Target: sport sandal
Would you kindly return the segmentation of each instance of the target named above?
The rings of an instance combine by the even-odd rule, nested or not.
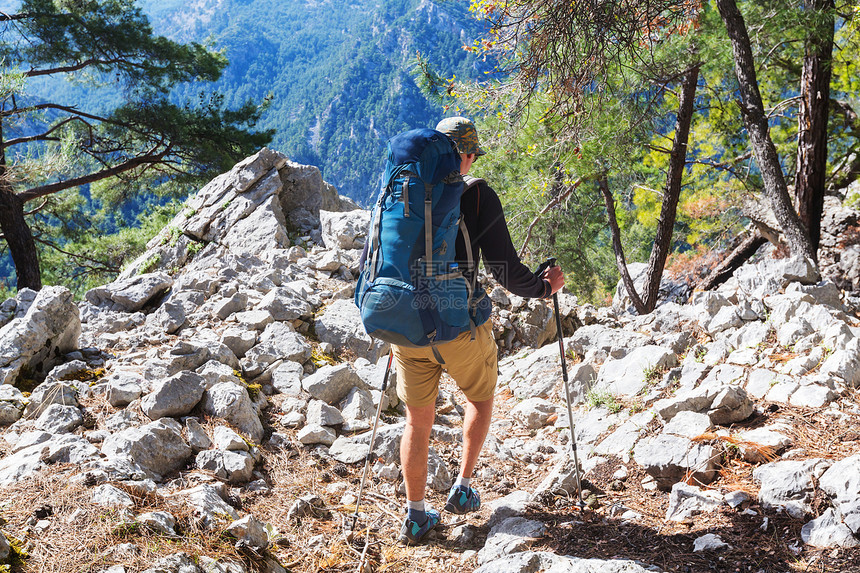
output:
[[[406,517],[401,529],[398,541],[409,545],[422,543],[423,538],[440,522],[440,513],[431,509],[426,511],[426,521],[420,525]]]
[[[456,514],[464,514],[476,511],[480,508],[481,503],[478,493],[474,488],[462,486],[454,486],[450,491],[444,510]]]

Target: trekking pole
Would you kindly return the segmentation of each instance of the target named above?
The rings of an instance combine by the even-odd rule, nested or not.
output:
[[[570,437],[575,467],[576,483],[578,495],[578,506],[581,510],[585,505],[582,496],[582,489],[580,473],[575,436],[575,426],[573,420],[571,403],[570,402],[570,390],[565,355],[561,320],[557,293],[553,293],[553,298],[554,310],[556,321],[558,340],[564,385],[564,390],[568,416],[570,432]],[[555,258],[549,258],[547,267],[555,266]]]
[[[363,491],[368,473],[369,463],[373,456],[373,448],[377,431],[378,425],[381,415],[382,406],[386,391],[393,358],[393,350],[390,350],[387,364],[382,384],[381,393],[373,426],[369,446],[369,450],[367,454],[356,503],[355,511],[350,529],[350,531],[354,531],[358,516]]]

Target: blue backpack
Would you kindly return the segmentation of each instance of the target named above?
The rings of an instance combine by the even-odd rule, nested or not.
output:
[[[355,296],[366,331],[371,336],[400,346],[421,347],[452,340],[465,331],[474,329],[489,317],[490,302],[481,288],[475,295],[475,280],[467,281],[455,260],[455,246],[458,230],[462,229],[466,244],[470,244],[468,232],[461,219],[460,200],[466,186],[460,171],[460,158],[452,141],[443,133],[430,129],[417,129],[400,134],[389,141],[387,163],[381,179],[379,195],[372,212],[365,263],[358,279]],[[469,268],[474,269],[469,247]]]

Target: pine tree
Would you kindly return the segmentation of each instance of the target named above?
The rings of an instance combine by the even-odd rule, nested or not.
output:
[[[62,192],[73,193],[97,182],[117,188],[120,195],[139,193],[142,188],[169,180],[203,181],[269,142],[273,132],[252,133],[252,129],[263,108],[250,101],[237,109],[225,109],[219,95],[179,104],[171,98],[171,89],[184,82],[210,82],[219,78],[227,63],[223,56],[197,43],[182,44],[154,35],[148,20],[132,0],[24,0],[16,14],[0,13],[0,64],[3,68],[0,84],[0,228],[16,267],[18,288],[40,289],[42,283],[36,242],[51,244],[31,233],[31,217]],[[84,103],[50,98],[39,100],[26,97],[27,81],[76,82],[95,87],[107,87],[104,98],[91,97]],[[54,212],[60,218],[72,216],[68,213]],[[57,90],[61,98],[72,92]]]

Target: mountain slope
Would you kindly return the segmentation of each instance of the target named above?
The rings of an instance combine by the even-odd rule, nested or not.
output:
[[[320,166],[325,179],[335,185],[341,192],[363,203],[369,202],[382,163],[386,141],[400,131],[419,126],[431,126],[442,117],[442,109],[426,100],[409,74],[409,63],[417,51],[427,54],[443,69],[459,76],[477,76],[487,66],[460,48],[481,32],[476,23],[469,19],[465,2],[445,2],[443,7],[429,0],[354,0],[347,5],[329,0],[281,3],[274,0],[201,0],[190,5],[148,0],[140,3],[150,16],[157,32],[181,41],[208,41],[225,52],[231,64],[214,89],[226,95],[225,104],[235,107],[249,98],[260,101],[270,94],[273,100],[259,128],[276,128],[278,132],[272,146],[299,162]],[[198,86],[187,86],[185,90],[196,91]]]

